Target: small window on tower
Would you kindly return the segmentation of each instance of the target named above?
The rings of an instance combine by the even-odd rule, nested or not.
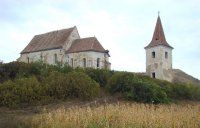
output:
[[[168,56],[168,52],[165,52],[165,57],[167,60]]]
[[[155,58],[155,52],[152,52],[152,58]]]
[[[152,74],[152,78],[156,78],[156,75],[154,71]]]

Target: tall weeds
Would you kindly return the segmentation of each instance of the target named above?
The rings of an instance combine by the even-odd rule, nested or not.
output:
[[[31,125],[32,128],[200,128],[200,104],[194,105],[177,105],[173,104],[169,105],[153,105],[149,104],[123,103],[119,103],[117,104],[112,104],[104,105],[96,107],[88,107],[80,108],[82,107],[65,108],[63,107],[51,112],[45,112],[34,117],[33,118]]]

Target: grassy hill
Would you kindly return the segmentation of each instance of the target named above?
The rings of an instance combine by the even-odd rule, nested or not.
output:
[[[188,74],[179,69],[171,69],[173,70],[169,70],[169,71],[173,78],[172,81],[175,82],[180,82],[191,83],[200,85],[200,80],[199,80]]]

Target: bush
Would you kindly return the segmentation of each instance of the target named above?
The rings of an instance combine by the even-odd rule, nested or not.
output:
[[[5,82],[1,84],[0,85],[0,105],[12,107],[13,106],[15,106],[21,103],[30,103],[34,101],[37,101],[42,99],[42,94],[44,94],[43,89],[40,85],[40,84],[35,77],[31,77],[29,78],[25,78],[17,79],[14,81],[10,81],[10,80]]]
[[[84,71],[85,73],[98,83],[99,83],[101,87],[105,87],[107,84],[109,79],[112,75],[112,71],[104,69],[100,69],[86,68]]]
[[[176,83],[172,84],[172,95],[174,99],[183,100],[183,99],[190,100],[200,100],[200,86],[187,83]]]
[[[160,86],[159,86],[155,83],[149,81],[145,79],[141,79],[144,77],[142,77],[132,73],[122,72],[117,72],[119,73],[115,73],[111,78],[108,83],[108,87],[107,87],[112,94],[119,92],[123,94],[126,99],[140,102],[157,103],[163,103],[168,102],[168,98],[166,93],[162,90]]]
[[[23,77],[27,77],[31,74],[29,72],[30,68],[30,65],[25,64],[27,63],[17,62],[10,62],[12,63],[2,64],[0,66],[0,83],[1,83],[7,80],[12,80],[16,78],[16,77],[25,76]]]
[[[0,65],[0,83],[1,83],[7,80],[13,80],[17,78],[21,78],[25,77],[36,76],[40,81],[47,77],[50,73],[50,72],[57,71],[63,73],[67,73],[72,71],[73,69],[67,65],[62,65],[58,63],[57,65],[50,65],[43,63],[39,61],[37,62],[32,63],[28,64],[23,62],[12,62]]]
[[[48,92],[47,92],[51,97],[55,97],[60,99],[73,98],[89,99],[93,98],[97,96],[99,92],[99,85],[87,75],[81,72],[71,72],[67,74],[63,74],[58,72],[52,72],[49,77],[45,80],[45,83],[48,87]]]

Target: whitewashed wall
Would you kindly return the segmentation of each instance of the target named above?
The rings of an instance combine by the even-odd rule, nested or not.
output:
[[[50,64],[56,64],[55,61],[55,53],[57,56],[57,61],[59,62],[63,62],[67,61],[65,59],[65,54],[64,50],[60,49],[52,49],[54,50],[49,50],[37,52],[28,53],[22,54],[20,58],[19,57],[19,61],[25,62],[28,63],[28,57],[29,59],[30,64],[32,62],[40,61]]]
[[[150,76],[152,76],[152,73],[155,72],[156,76],[156,78],[161,79],[165,79],[165,74],[164,70],[172,69],[172,49],[164,46],[157,46],[155,47],[154,47],[146,49],[146,73]],[[152,52],[155,52],[155,58],[152,58]],[[165,58],[165,52],[169,53],[168,54],[168,58]]]
[[[88,52],[71,53],[70,53],[66,55],[67,59],[66,59],[70,66],[72,66],[72,58],[73,60],[73,67],[84,67],[84,62],[83,60],[85,57],[86,61],[86,67],[98,68],[103,69],[101,68],[105,68],[105,60],[109,62],[109,60],[108,56],[105,55],[105,53],[90,51],[86,51]],[[97,58],[101,58],[100,59],[99,67],[97,67]]]

